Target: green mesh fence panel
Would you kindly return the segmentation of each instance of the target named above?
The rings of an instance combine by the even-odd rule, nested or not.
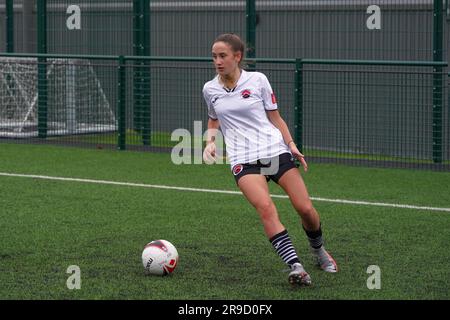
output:
[[[214,70],[209,59],[182,59],[125,57],[122,67],[124,75],[120,83],[123,87],[124,99],[120,103],[119,94],[118,58],[114,58],[90,57],[73,59],[50,55],[47,60],[47,139],[36,139],[37,133],[37,58],[1,57],[0,62],[0,130],[1,142],[10,139],[43,143],[58,143],[106,148],[118,147],[119,109],[123,106],[123,145],[125,149],[170,151],[180,140],[170,138],[179,129],[191,134],[192,147],[201,149],[203,133],[206,129],[207,111],[201,92],[204,83],[214,77]],[[268,76],[276,94],[281,113],[294,135],[298,118],[296,107],[300,107],[303,115],[301,143],[303,152],[311,159],[318,161],[384,166],[424,168],[450,170],[448,91],[445,87],[449,79],[448,74],[436,74],[432,65],[374,65],[370,62],[326,62],[315,60],[304,60],[301,75],[302,82],[296,81],[296,60],[277,61],[269,60],[257,60],[257,68]],[[436,116],[433,107],[436,102],[433,92],[437,77],[442,81],[442,114],[439,119],[443,127],[435,128]],[[296,100],[296,87],[300,83],[302,96]],[[140,73],[142,81],[137,84],[134,80],[136,72]],[[440,153],[440,162],[435,162],[436,152]]]
[[[24,11],[23,1],[19,0],[13,0],[13,27],[10,31],[13,37],[13,46],[14,52],[35,52],[36,44],[36,36],[34,32],[36,21],[34,1],[26,1],[25,9]],[[5,52],[7,49],[7,34],[8,30],[7,25],[7,13],[6,6],[7,0],[0,0],[0,52]]]
[[[325,0],[321,1],[257,1],[257,8],[259,16],[259,23],[257,27],[257,56],[284,57],[295,57],[337,59],[374,59],[397,60],[432,60],[433,5],[431,1],[413,1],[397,0],[376,2],[363,0]]]
[[[137,84],[134,91],[137,95],[132,96],[133,86],[128,86],[127,113],[127,122],[128,138],[133,145],[145,145],[147,141],[151,140],[151,146],[158,147],[169,147],[177,143],[170,140],[172,132],[177,129],[186,130],[194,134],[194,121],[201,121],[203,128],[199,130],[199,134],[196,138],[201,140],[202,131],[206,130],[205,126],[207,118],[202,101],[201,89],[206,79],[214,73],[205,63],[170,62],[172,63],[152,61],[142,68],[138,60],[132,60],[127,62],[127,71],[129,75],[139,69],[149,78],[144,80],[144,86]],[[137,104],[141,105],[137,108],[131,108]],[[136,97],[140,97],[141,101],[136,101]]]
[[[47,28],[48,53],[55,53],[86,54],[113,54],[117,55],[122,54],[133,54],[133,12],[132,1],[80,1],[58,0],[47,0]],[[76,18],[79,13],[79,25]]]
[[[446,105],[444,109],[444,119],[446,119],[446,121],[444,121],[444,140],[443,144],[445,156],[446,160],[450,159],[450,88],[450,73],[448,73],[447,76],[447,85],[445,89],[445,90],[447,97]]]
[[[433,0],[389,0],[379,1],[375,4],[369,0],[322,0],[268,1],[256,0],[256,56],[275,58],[380,59],[389,60],[432,60],[433,36]],[[61,0],[47,0],[47,40],[49,53],[130,55],[136,53],[136,32],[141,32],[152,56],[168,55],[173,56],[209,56],[211,43],[218,34],[225,32],[234,32],[246,38],[246,1],[219,1],[209,0],[201,1],[117,0],[107,1],[81,0],[77,1]],[[36,35],[37,22],[35,1],[26,2],[15,0],[15,28],[16,52],[35,52],[37,44]],[[136,24],[137,14],[132,10],[136,3],[144,4],[149,13],[147,24]],[[444,12],[444,40],[450,27],[450,12],[448,0],[442,0]],[[449,60],[448,40],[444,42],[444,57]],[[4,20],[4,5],[0,4],[0,21]],[[79,18],[78,30],[76,21],[77,13]]]
[[[105,1],[83,0],[74,2],[66,0],[47,0],[47,52],[61,54],[109,54],[115,56],[104,60],[92,56],[81,59],[54,55],[47,62],[47,83],[43,82],[48,96],[47,116],[49,137],[53,142],[117,145],[118,67],[117,55],[209,57],[212,40],[222,32],[235,32],[245,39],[247,34],[246,1],[161,1],[153,0]],[[265,61],[256,63],[256,69],[269,75],[281,106],[280,110],[292,131],[301,135],[303,145],[309,155],[319,159],[332,159],[340,161],[427,164],[434,162],[448,163],[450,155],[448,68],[390,66],[305,64],[302,76],[302,115],[293,109],[298,101],[295,96],[296,79],[294,62],[283,64]],[[256,5],[256,57],[276,58],[353,59],[424,61],[433,61],[433,0],[392,0],[378,1],[375,8],[371,0],[267,1],[257,0]],[[168,148],[175,143],[169,137],[174,128],[192,130],[194,121],[206,121],[206,114],[197,109],[202,103],[201,86],[215,74],[210,64],[193,59],[172,62],[133,58],[124,60],[125,107],[124,126],[126,135],[125,146]],[[13,120],[31,103],[29,98],[20,97],[21,90],[36,98],[36,67],[27,70],[24,66],[37,65],[36,57],[26,61],[0,59],[4,71],[0,85],[0,113],[11,131]],[[37,1],[14,0],[14,48],[16,52],[37,52]],[[87,96],[86,108],[77,105],[79,124],[67,120],[68,110],[60,111],[64,93],[78,102]],[[104,111],[87,111],[100,105],[107,100],[113,117],[106,125],[99,120],[89,121],[82,116],[84,112],[95,118]],[[0,51],[6,51],[6,28],[5,0],[0,0]],[[447,40],[450,25],[449,0],[443,0],[444,19],[442,37]],[[28,124],[33,115],[33,105],[27,119],[17,120],[27,124],[26,128],[12,130],[31,133],[37,124]],[[80,131],[90,123],[91,127],[112,126],[112,131]],[[444,40],[443,60],[449,60],[448,41]],[[436,95],[442,95],[443,99],[435,112]],[[72,135],[65,132],[67,126],[79,128]],[[69,79],[80,79],[80,84],[72,85]]]
[[[47,4],[46,10],[47,20],[47,52],[52,53],[83,54],[133,54],[133,1],[122,1],[114,0],[108,1],[86,0],[75,1],[63,0],[46,0]],[[38,22],[36,0],[14,0],[14,24],[15,52],[35,53],[38,45],[37,34]],[[5,0],[1,0],[0,5],[0,22],[4,22],[6,15],[4,8]],[[2,28],[0,32],[4,33],[6,29]],[[0,42],[4,45],[4,41]]]
[[[246,27],[245,16],[245,1],[220,1],[208,0],[206,1],[152,1],[151,6],[151,41],[152,55],[187,56],[206,56],[210,55],[212,41],[221,33],[231,32],[239,34],[245,40]]]
[[[143,145],[146,132],[150,134],[151,146],[166,147],[176,145],[176,141],[169,141],[173,130],[182,129],[192,133],[196,139],[201,141],[203,133],[207,128],[207,115],[206,106],[203,99],[202,90],[204,83],[215,76],[214,70],[210,62],[199,62],[173,61],[169,63],[164,61],[151,61],[146,68],[141,66],[136,59],[127,62],[127,79],[131,80],[133,73],[140,69],[149,68],[147,86],[142,87],[138,82],[133,92],[133,86],[127,85],[127,127],[128,139],[132,144]],[[293,65],[272,65],[268,63],[261,63],[261,71],[265,73],[271,78],[273,88],[279,93],[281,103],[286,107],[281,110],[287,122],[294,124],[290,106],[293,102],[294,85],[293,78]],[[137,117],[135,105],[145,100],[147,101],[140,107],[140,115]],[[200,122],[200,127],[195,127],[195,122]],[[136,97],[143,99],[137,103]],[[137,93],[135,89],[139,90],[137,95],[131,92]]]
[[[363,159],[369,162],[381,160],[387,163],[397,161],[407,163],[433,163],[433,79],[435,75],[430,67],[362,66],[328,66],[306,65],[304,71],[304,139],[305,153],[311,156],[338,159]],[[444,125],[439,132],[443,138],[442,143],[439,147],[443,149],[443,162],[448,162],[448,133],[448,125]],[[448,124],[448,110],[442,114],[443,122]],[[440,74],[443,82],[446,75]]]
[[[432,60],[433,36],[433,0],[395,0],[378,2],[378,6],[373,8],[373,1],[337,0],[301,1],[256,1],[257,22],[256,29],[256,57],[285,58],[295,58],[370,59],[403,60]],[[244,39],[246,34],[245,19],[245,1],[214,1],[208,2],[152,1],[151,7],[152,33],[152,53],[156,55],[203,56],[210,52],[210,44],[217,34],[224,32],[236,32]],[[448,32],[450,19],[446,19],[444,25],[444,37]],[[444,56],[448,58],[448,42],[446,42]],[[376,20],[371,19],[379,12]]]

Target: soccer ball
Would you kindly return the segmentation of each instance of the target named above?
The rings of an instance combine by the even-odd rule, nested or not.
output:
[[[156,275],[163,276],[167,275],[173,272],[177,265],[179,258],[177,250],[173,244],[166,240],[156,240],[147,244],[144,248],[142,255],[142,260],[143,264],[146,274]]]

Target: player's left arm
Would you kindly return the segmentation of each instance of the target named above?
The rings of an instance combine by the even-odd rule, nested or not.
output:
[[[274,110],[267,110],[266,112],[269,119],[273,124],[273,125],[279,129],[283,137],[283,139],[290,149],[292,155],[300,161],[306,173],[308,166],[304,158],[304,156],[298,149],[295,143],[292,138],[292,136],[287,125],[277,109]]]

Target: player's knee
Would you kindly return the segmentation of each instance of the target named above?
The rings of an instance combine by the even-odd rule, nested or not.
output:
[[[312,218],[316,213],[316,212],[311,202],[309,200],[308,203],[304,203],[296,205],[296,210],[301,217],[306,218]]]
[[[262,220],[270,220],[274,219],[274,216],[276,216],[276,212],[275,207],[273,203],[269,198],[268,200],[264,200],[259,202],[256,206],[256,208]]]

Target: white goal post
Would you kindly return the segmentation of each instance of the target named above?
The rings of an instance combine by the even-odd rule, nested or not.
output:
[[[72,59],[47,59],[47,136],[110,132],[116,131],[117,125],[115,114],[106,95],[99,79],[93,67],[88,61]],[[38,62],[37,58],[0,57],[0,137],[17,138],[38,137]]]

